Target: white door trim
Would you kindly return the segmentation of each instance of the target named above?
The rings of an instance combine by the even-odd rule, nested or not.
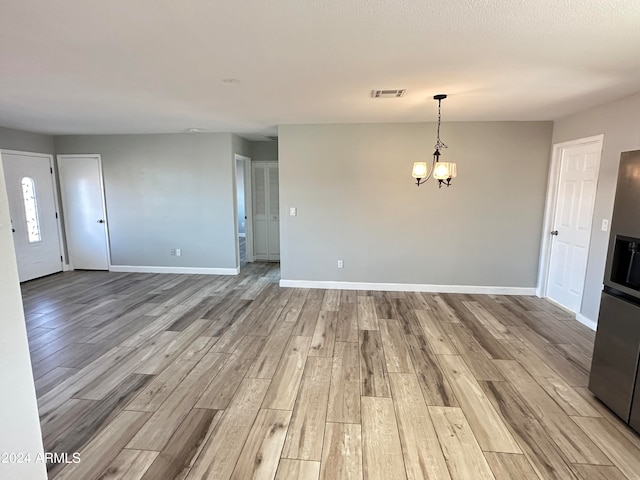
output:
[[[108,270],[112,271],[110,244],[109,225],[106,209],[106,200],[103,174],[101,156],[100,154],[61,154],[56,156],[58,163],[58,169],[61,169],[59,160],[65,158],[96,158],[98,162],[101,194],[103,210],[103,217],[105,220],[105,234],[107,253]],[[69,269],[73,270],[71,254],[69,254]],[[63,172],[60,170],[60,183],[62,189],[63,181]],[[68,210],[64,204],[64,195],[62,195],[63,203],[63,211]],[[69,233],[65,224],[65,235],[69,235]]]
[[[68,259],[66,253],[66,244],[65,244],[62,232],[63,226],[61,222],[61,202],[58,189],[60,184],[58,180],[57,170],[54,166],[53,158],[54,158],[53,154],[47,154],[35,152],[21,151],[17,150],[1,149],[0,154],[7,154],[32,156],[48,158],[50,167],[52,174],[53,191],[57,218],[56,220],[58,232],[58,238],[61,261],[62,271],[66,271],[69,270]]]
[[[547,287],[551,254],[551,240],[549,232],[552,230],[555,220],[555,210],[558,194],[558,183],[560,178],[561,156],[563,149],[580,145],[597,144],[602,153],[604,134],[598,135],[555,144],[553,145],[549,173],[542,234],[541,251],[539,262],[539,272],[536,293],[537,296],[543,298],[547,296]]]
[[[249,157],[238,154],[234,154],[234,207],[235,229],[236,259],[236,267],[239,271],[240,265],[239,244],[238,221],[237,182],[237,161],[242,160],[244,167],[244,185],[245,207],[245,214],[246,218],[245,225],[245,252],[246,262],[253,262],[253,242],[252,219],[252,212],[251,173],[252,159]]]
[[[245,177],[244,181],[245,189],[245,214],[247,218],[245,224],[246,238],[245,236],[246,252],[246,262],[255,262],[253,239],[253,220],[252,173],[252,159],[248,157],[244,157],[244,171]]]

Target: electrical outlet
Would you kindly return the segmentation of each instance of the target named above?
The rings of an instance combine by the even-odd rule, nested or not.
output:
[[[290,207],[289,212],[290,216],[296,216],[297,214],[297,208],[295,207]]]
[[[344,266],[343,260],[338,260],[337,263],[337,267],[340,269],[342,269]]]
[[[607,231],[608,229],[609,223],[608,219],[604,219],[602,220],[601,229],[603,231]]]
[[[175,251],[175,255],[177,256],[181,256],[182,254],[182,253],[180,248],[176,248]]]

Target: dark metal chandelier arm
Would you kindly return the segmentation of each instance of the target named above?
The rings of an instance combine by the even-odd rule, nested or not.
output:
[[[432,176],[434,172],[437,161],[438,156],[437,156],[434,151],[434,156],[432,161],[432,165],[430,170],[427,176],[423,178],[416,178],[416,185],[419,186],[424,183],[428,181]],[[438,152],[437,149],[436,152]]]

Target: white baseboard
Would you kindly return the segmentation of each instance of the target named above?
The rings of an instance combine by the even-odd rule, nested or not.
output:
[[[239,272],[239,268],[212,268],[190,267],[177,267],[155,266],[139,266],[117,265],[110,265],[109,270],[113,272],[136,273],[159,273],[182,274],[195,274],[218,275],[237,275]]]
[[[581,323],[593,330],[595,331],[597,328],[597,322],[585,316],[580,313],[576,313],[576,320]]]
[[[536,287],[510,287],[488,286],[446,285],[420,284],[386,283],[348,282],[294,280],[280,279],[280,287],[352,290],[395,291],[438,293],[488,294],[501,295],[535,295],[536,291]]]
[[[543,297],[540,297],[553,304],[557,307],[566,312],[569,314],[577,314],[577,312],[575,312],[564,305],[553,299],[547,296]]]
[[[549,297],[540,297],[552,303],[563,310],[571,314],[575,313],[575,317],[577,321],[588,327],[596,332],[597,326],[597,322],[589,318],[578,312],[575,312],[553,299]],[[537,296],[541,295],[536,294]]]

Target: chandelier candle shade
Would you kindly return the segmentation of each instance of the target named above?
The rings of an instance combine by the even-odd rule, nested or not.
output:
[[[424,183],[432,177],[438,180],[440,189],[444,183],[449,188],[451,180],[457,176],[457,170],[456,163],[448,162],[441,162],[440,159],[442,149],[447,147],[440,139],[441,111],[441,101],[448,96],[445,94],[438,94],[433,97],[438,103],[437,139],[435,146],[435,150],[433,154],[432,166],[430,172],[426,162],[414,162],[412,175],[416,180],[416,185],[419,186]]]

